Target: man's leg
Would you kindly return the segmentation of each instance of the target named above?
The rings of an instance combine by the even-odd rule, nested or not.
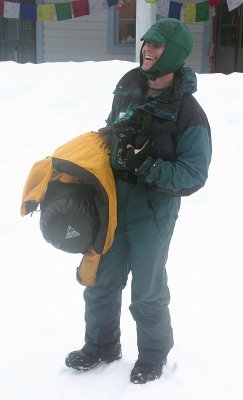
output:
[[[118,228],[116,232],[114,243],[110,250],[101,259],[98,271],[96,283],[95,287],[88,287],[84,290],[85,310],[85,343],[82,349],[77,351],[71,352],[67,357],[65,362],[67,366],[83,371],[88,370],[103,361],[110,362],[121,358],[120,333],[120,318],[121,308],[122,290],[126,284],[128,272],[127,269],[127,247],[124,230]]]
[[[167,275],[165,267],[168,255],[168,250],[174,227],[176,217],[170,216],[167,218],[163,215],[168,209],[163,209],[161,214],[156,215],[154,210],[149,201],[146,191],[142,185],[137,185],[130,197],[129,206],[127,210],[129,217],[129,223],[127,232],[129,248],[129,264],[131,265],[132,279],[132,296],[130,310],[137,326],[138,360],[152,365],[163,364],[166,360],[167,355],[173,346],[173,336],[169,308],[170,295],[167,283]],[[160,221],[156,220],[159,215]]]
[[[168,353],[173,346],[173,336],[169,308],[170,295],[167,283],[167,276],[165,266],[168,249],[161,245],[160,240],[160,248],[156,248],[155,237],[151,235],[146,247],[147,251],[141,252],[135,250],[131,251],[132,257],[131,263],[132,267],[132,296],[130,310],[137,325],[137,342],[139,354],[138,358],[146,362],[157,363],[163,363],[166,359]]]

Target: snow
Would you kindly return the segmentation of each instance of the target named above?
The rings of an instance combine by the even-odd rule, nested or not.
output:
[[[243,74],[235,73],[227,76],[220,74],[198,74],[198,91],[195,95],[207,114],[212,128],[213,158],[206,186],[196,194],[183,199],[180,214],[171,246],[167,267],[172,300],[170,306],[176,344],[169,355],[168,364],[161,379],[144,385],[134,385],[129,382],[130,371],[137,357],[135,325],[129,312],[130,288],[128,283],[123,296],[122,327],[123,358],[111,364],[104,364],[84,374],[66,368],[64,362],[66,354],[82,347],[84,331],[84,304],[82,296],[84,288],[75,281],[75,272],[81,255],[70,255],[54,249],[44,241],[39,229],[39,213],[23,218],[19,212],[23,187],[33,163],[48,156],[58,147],[79,134],[104,126],[112,102],[112,93],[119,78],[136,64],[115,60],[103,62],[28,64],[22,65],[11,62],[0,62],[1,84],[0,98],[1,144],[0,170],[1,174],[0,314],[1,318],[0,341],[0,397],[4,400],[98,400],[179,400],[243,399],[243,328],[242,315],[243,293],[242,289],[243,245],[242,238],[243,216],[243,112]]]

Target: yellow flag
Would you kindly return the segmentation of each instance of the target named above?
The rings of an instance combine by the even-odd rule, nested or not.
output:
[[[193,4],[189,3],[185,3],[183,4],[184,16],[184,22],[187,23],[191,23],[196,22],[196,3]]]
[[[38,4],[37,7],[37,20],[48,21],[53,21],[55,16],[55,5],[53,4]]]

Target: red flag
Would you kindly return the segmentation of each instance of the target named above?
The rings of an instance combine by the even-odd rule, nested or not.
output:
[[[2,18],[3,14],[4,4],[4,0],[0,0],[0,15]]]
[[[76,0],[78,1],[73,1],[72,4],[73,13],[74,17],[78,17],[86,15],[89,15],[89,5],[88,0]]]
[[[209,0],[208,2],[209,6],[219,6],[221,2],[221,0]]]

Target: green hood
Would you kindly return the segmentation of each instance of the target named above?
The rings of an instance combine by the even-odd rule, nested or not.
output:
[[[176,71],[182,67],[186,59],[191,52],[193,45],[192,36],[188,26],[176,19],[169,18],[159,20],[145,33],[141,39],[144,41],[142,48],[146,42],[150,42],[156,44],[164,44],[165,48],[163,53],[154,65],[147,71],[142,71],[142,49],[140,55],[140,68],[142,73],[146,75],[148,79],[154,80],[161,76],[163,76]]]

